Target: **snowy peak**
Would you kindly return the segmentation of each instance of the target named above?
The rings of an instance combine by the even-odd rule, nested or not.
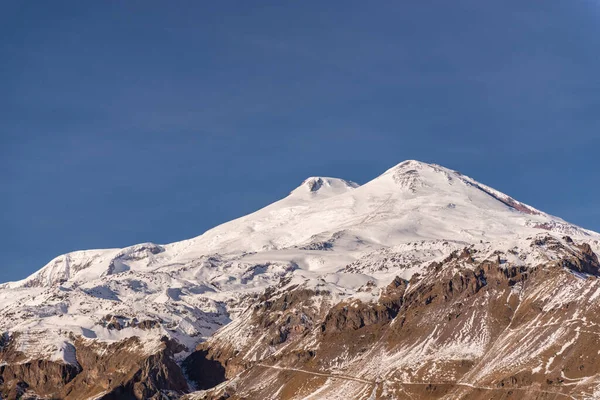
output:
[[[377,179],[390,180],[396,185],[405,190],[414,194],[435,193],[439,194],[446,193],[451,193],[456,196],[463,194],[468,196],[473,190],[463,190],[465,186],[480,192],[490,197],[500,203],[512,209],[526,214],[535,215],[542,215],[542,212],[488,186],[482,184],[469,177],[464,175],[457,171],[446,168],[436,164],[429,164],[414,160],[407,160],[389,169]]]
[[[348,181],[339,178],[323,177],[309,177],[303,181],[301,185],[292,191],[289,195],[302,196],[317,196],[320,198],[329,197],[347,192],[360,186],[356,182]]]
[[[445,186],[453,184],[454,179],[460,176],[458,172],[433,164],[429,164],[414,160],[407,160],[396,165],[385,172],[374,181],[387,181],[395,187],[405,191],[414,193],[418,192],[420,188],[436,188],[442,191]]]
[[[81,282],[126,272],[146,271],[159,265],[191,262],[212,254],[235,254],[264,253],[263,262],[271,261],[272,251],[321,248],[339,251],[320,254],[281,254],[278,258],[311,269],[334,268],[351,261],[361,252],[367,249],[394,247],[416,240],[444,240],[448,238],[470,243],[493,240],[504,241],[548,231],[575,237],[597,236],[593,233],[535,209],[453,170],[434,164],[429,164],[413,160],[407,160],[391,168],[376,178],[361,186],[351,181],[329,177],[309,177],[287,197],[253,213],[218,226],[194,238],[162,246],[146,243],[121,249],[114,249],[73,252],[56,258],[43,268],[24,280],[0,285],[0,289],[20,287],[46,287],[65,280]]]
[[[386,171],[385,171],[383,175],[396,171],[401,170],[409,170],[414,169],[419,170],[425,167],[429,167],[432,165],[427,163],[416,160],[406,160],[397,164],[391,168]]]
[[[445,171],[455,172],[446,168],[439,166],[435,164],[430,164],[423,162],[415,160],[406,160],[394,166],[383,173],[382,176],[393,174],[412,173],[421,171],[428,168],[432,169],[447,170]]]

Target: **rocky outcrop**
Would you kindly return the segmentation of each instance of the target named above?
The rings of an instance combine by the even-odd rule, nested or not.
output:
[[[254,365],[256,361],[273,353],[278,349],[300,341],[312,332],[320,323],[330,306],[327,302],[315,304],[315,299],[328,298],[329,293],[295,286],[287,286],[288,281],[283,281],[280,286],[286,289],[271,288],[265,291],[252,306],[247,309],[247,314],[227,328],[221,335],[217,335],[206,342],[199,344],[196,349],[183,363],[187,377],[201,387],[206,387],[218,383],[222,377],[231,378]],[[232,340],[232,335],[248,336],[246,345],[240,346]]]
[[[0,367],[0,392],[2,398],[11,399],[19,398],[29,392],[56,395],[64,387],[75,378],[81,369],[79,365],[41,359],[30,359],[21,350],[17,344],[19,332],[12,335],[4,334],[0,340],[0,359],[2,363]]]
[[[134,399],[164,398],[163,392],[173,392],[174,395],[180,395],[188,391],[188,387],[187,382],[179,366],[164,352],[160,352],[145,359],[134,373],[126,376],[119,385],[113,388],[106,394],[101,397],[104,400],[114,400],[127,398]]]
[[[188,386],[181,369],[173,359],[173,354],[182,350],[181,346],[165,337],[150,351],[140,341],[137,336],[111,345],[105,345],[78,338],[76,342],[78,360],[83,370],[65,388],[63,392],[66,398],[78,399],[104,392],[103,398],[110,399],[124,398],[141,399],[150,398],[164,391],[173,391],[180,394],[188,391]]]
[[[580,272],[596,276],[600,276],[600,263],[596,254],[592,250],[590,245],[586,243],[584,243],[575,246],[580,250],[579,257],[571,257],[566,266],[571,269]]]
[[[57,389],[65,387],[68,383],[72,381],[80,371],[80,367],[62,363],[43,360],[34,360],[21,363],[13,363],[0,366],[0,377],[2,398],[9,399],[14,399],[18,398],[28,391],[42,394],[57,395]]]
[[[149,330],[157,327],[161,324],[159,321],[151,320],[147,319],[140,321],[136,318],[131,318],[123,316],[117,315],[107,314],[102,318],[101,323],[105,327],[110,330],[121,330],[125,328],[139,328],[145,330]]]
[[[341,302],[330,309],[321,326],[321,331],[325,334],[332,334],[343,331],[350,330],[357,330],[366,326],[388,323],[396,317],[403,303],[403,298],[408,282],[397,277],[390,283],[381,295],[378,302],[374,303],[365,303],[359,300],[347,301]]]
[[[179,344],[166,339],[158,343],[151,353],[136,336],[114,344],[104,344],[77,337],[73,337],[77,360],[77,364],[44,360],[26,360],[24,355],[13,347],[10,340],[3,348],[1,356],[6,364],[0,367],[0,387],[2,398],[11,399],[19,398],[27,393],[44,398],[63,399],[81,399],[93,397],[108,399],[149,399],[166,391],[181,395],[189,390],[186,380],[179,366],[173,359],[173,354],[182,350]]]

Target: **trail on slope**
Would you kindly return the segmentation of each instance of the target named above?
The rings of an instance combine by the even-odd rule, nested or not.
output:
[[[466,387],[473,389],[486,390],[505,390],[530,391],[539,393],[552,394],[576,400],[578,399],[567,393],[552,391],[539,390],[534,388],[528,388],[524,387],[518,388],[498,388],[474,385],[462,382],[412,382],[392,381],[395,383],[406,386],[415,385],[450,385]],[[301,369],[280,367],[258,363],[254,365],[257,366],[284,371],[291,371],[304,373],[312,375],[353,381],[376,386],[382,382],[368,380],[352,376],[340,374],[331,374],[315,372]]]
[[[378,382],[363,379],[356,377],[346,375],[338,374],[332,374],[320,373],[306,370],[291,368],[287,368],[267,365],[259,363],[255,365],[257,366],[286,371],[291,371],[304,373],[319,376],[331,378],[336,378],[346,380],[354,381],[367,384],[376,385]]]

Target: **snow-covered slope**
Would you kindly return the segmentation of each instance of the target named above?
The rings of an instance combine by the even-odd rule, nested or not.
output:
[[[84,281],[127,271],[150,271],[158,267],[185,263],[208,255],[237,256],[241,258],[294,261],[307,270],[322,270],[324,265],[334,268],[339,267],[338,256],[345,261],[347,257],[356,258],[356,254],[368,250],[399,245],[412,241],[450,239],[456,241],[472,242],[508,239],[516,235],[525,236],[544,230],[584,237],[596,234],[534,209],[457,172],[438,166],[410,160],[397,165],[363,186],[342,179],[313,177],[307,179],[287,197],[251,214],[218,226],[195,238],[162,246],[146,243],[122,249],[79,251],[57,257],[39,271],[22,281],[10,283],[5,287],[48,286],[63,280],[74,282]],[[336,253],[333,258],[326,252],[316,258],[302,249],[317,250],[321,246]]]
[[[181,360],[200,342],[234,319],[259,293],[287,278],[313,286],[325,286],[338,301],[347,298],[369,299],[373,294],[364,290],[365,285],[386,286],[395,275],[407,279],[427,265],[469,245],[476,244],[486,253],[511,250],[516,253],[514,263],[534,263],[549,255],[528,249],[531,238],[542,233],[588,241],[598,250],[599,235],[537,210],[459,173],[440,166],[410,160],[399,164],[362,186],[338,178],[310,177],[284,198],[253,213],[218,226],[195,238],[165,245],[146,243],[120,249],[79,251],[59,256],[28,278],[0,285],[0,329],[11,334],[19,332],[17,340],[25,358],[61,360],[67,363],[77,363],[68,350],[74,335],[85,340],[112,343],[134,336],[143,338],[149,349],[165,335],[187,346],[175,356]]]

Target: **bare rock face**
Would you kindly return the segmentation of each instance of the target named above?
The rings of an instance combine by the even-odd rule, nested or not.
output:
[[[33,391],[36,393],[55,393],[57,387],[63,387],[71,381],[79,371],[79,367],[45,360],[35,360],[19,364],[11,364],[0,366],[0,373],[2,385],[2,398],[8,399],[21,397],[26,391]]]
[[[321,326],[321,331],[325,334],[333,334],[344,331],[350,331],[357,330],[366,326],[375,325],[382,325],[388,323],[396,317],[403,303],[403,298],[408,282],[397,277],[386,289],[382,294],[377,303],[364,303],[359,300],[339,303],[330,309]]]
[[[101,398],[106,399],[117,399],[122,398],[143,399],[152,397],[165,390],[183,393],[188,391],[187,383],[180,368],[172,358],[173,353],[177,348],[177,344],[165,339],[160,343],[155,351],[145,352],[138,339],[134,337],[114,345],[105,346],[94,343],[90,344],[83,340],[76,341],[78,360],[83,369],[63,390],[65,398],[82,398],[99,393],[103,394]]]
[[[156,352],[148,353],[140,344],[139,339],[135,337],[112,345],[95,343],[79,338],[75,338],[75,347],[78,365],[42,360],[28,360],[17,362],[18,358],[23,358],[23,354],[12,348],[10,342],[4,347],[2,356],[4,360],[14,360],[0,367],[2,398],[15,399],[28,394],[33,397],[48,398],[80,399],[94,397],[105,399],[147,399],[166,391],[182,394],[188,391],[188,386],[180,368],[172,358],[174,343],[166,341],[159,344]]]
[[[5,334],[0,341],[0,353],[3,363],[0,367],[0,386],[2,398],[13,399],[20,398],[26,393],[32,391],[36,393],[46,393],[53,394],[57,392],[57,389],[63,387],[74,379],[81,369],[79,365],[72,365],[46,360],[30,360],[25,355],[15,344],[15,340],[19,335],[18,333],[11,336]]]
[[[320,324],[329,307],[327,300],[329,293],[306,289],[293,286],[283,290],[269,289],[260,297],[256,303],[247,309],[247,313],[209,341],[200,344],[196,349],[183,363],[187,376],[201,388],[210,387],[206,382],[219,382],[227,378],[231,378],[255,364],[255,360],[261,358],[260,354],[271,354],[278,348],[297,342],[305,337],[315,329],[320,329]],[[301,352],[291,355],[285,353],[286,357],[302,358],[307,355]],[[242,336],[243,346],[235,343],[235,335]],[[209,366],[212,371],[205,371]]]

